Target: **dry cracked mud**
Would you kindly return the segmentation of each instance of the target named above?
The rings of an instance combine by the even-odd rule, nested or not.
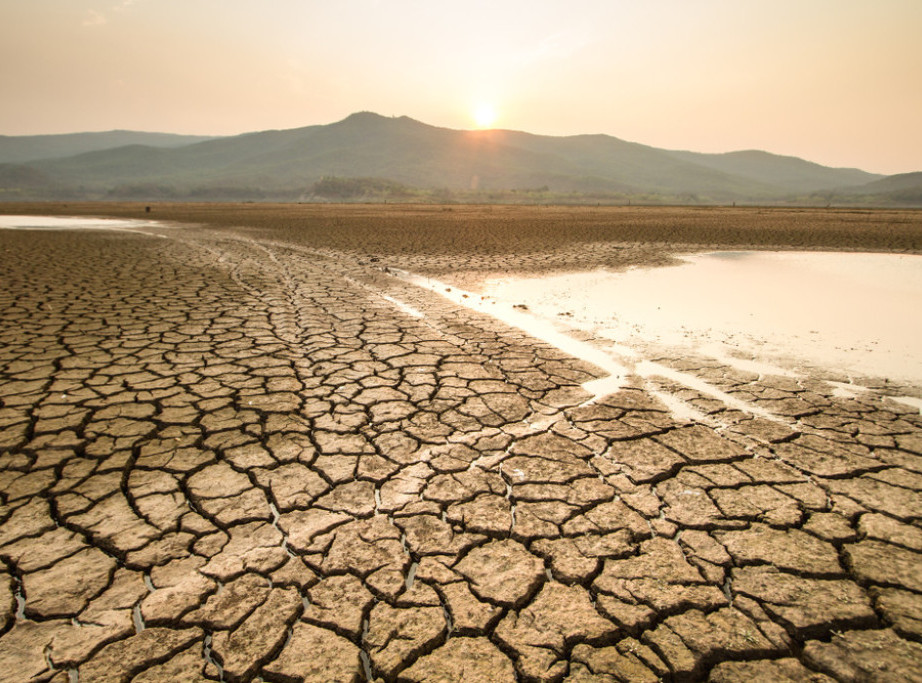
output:
[[[847,396],[820,377],[763,377],[693,358],[658,359],[758,408],[759,417],[684,388],[638,381],[593,402],[581,385],[603,373],[540,341],[388,275],[382,262],[326,249],[189,226],[141,234],[0,230],[0,679],[35,681],[569,681],[922,680],[922,420],[917,409],[889,400],[893,388],[881,383]],[[657,396],[670,391],[708,416],[702,423],[677,419]]]

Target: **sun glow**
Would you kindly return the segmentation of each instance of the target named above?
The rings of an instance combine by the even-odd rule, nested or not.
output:
[[[492,104],[486,103],[480,103],[475,108],[473,112],[473,118],[477,127],[482,129],[486,129],[492,127],[498,117],[495,109]]]

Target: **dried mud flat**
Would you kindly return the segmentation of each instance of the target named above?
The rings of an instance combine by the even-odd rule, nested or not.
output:
[[[922,420],[917,409],[889,400],[893,387],[881,382],[849,395],[820,376],[792,378],[752,374],[695,359],[663,358],[659,361],[706,380],[763,417],[661,381],[656,392],[673,392],[708,415],[706,423],[679,420],[641,379],[593,403],[581,385],[603,373],[550,346],[387,274],[391,266],[473,281],[485,272],[668,261],[670,249],[622,226],[610,233],[587,209],[572,230],[552,220],[534,229],[538,209],[499,209],[470,234],[474,209],[381,209],[378,224],[371,208],[169,207],[106,206],[106,214],[195,221],[204,225],[126,233],[0,230],[0,679],[62,681],[384,681],[922,680]],[[665,210],[633,211],[637,221],[659,225],[681,244],[872,248],[883,232],[833,212],[799,216],[828,226],[822,239],[778,213],[762,220],[738,211],[708,240],[695,233],[698,217]],[[906,252],[922,249],[919,215],[888,212],[868,218],[890,226],[889,245]],[[100,213],[101,208],[39,206],[33,213]]]

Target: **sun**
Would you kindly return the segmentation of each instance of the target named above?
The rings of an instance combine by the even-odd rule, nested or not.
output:
[[[482,102],[477,105],[473,111],[473,118],[477,127],[483,129],[491,128],[497,119],[497,114],[493,104]]]

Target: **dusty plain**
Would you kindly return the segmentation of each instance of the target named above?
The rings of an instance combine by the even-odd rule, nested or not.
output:
[[[603,373],[540,341],[391,276],[387,269],[402,268],[473,289],[486,275],[668,263],[673,252],[724,248],[837,249],[922,253],[922,212],[729,208],[203,205],[1,204],[2,214],[118,216],[177,222],[139,232],[0,230],[0,680],[72,681],[588,681],[922,680],[922,418],[917,409],[886,398],[895,392],[920,397],[919,389],[863,377],[868,391],[845,393],[819,372],[795,378],[749,373],[692,357],[658,359],[772,415],[769,420],[662,381],[638,380],[593,403],[581,385]],[[671,392],[708,416],[703,423],[677,419],[653,393]]]

